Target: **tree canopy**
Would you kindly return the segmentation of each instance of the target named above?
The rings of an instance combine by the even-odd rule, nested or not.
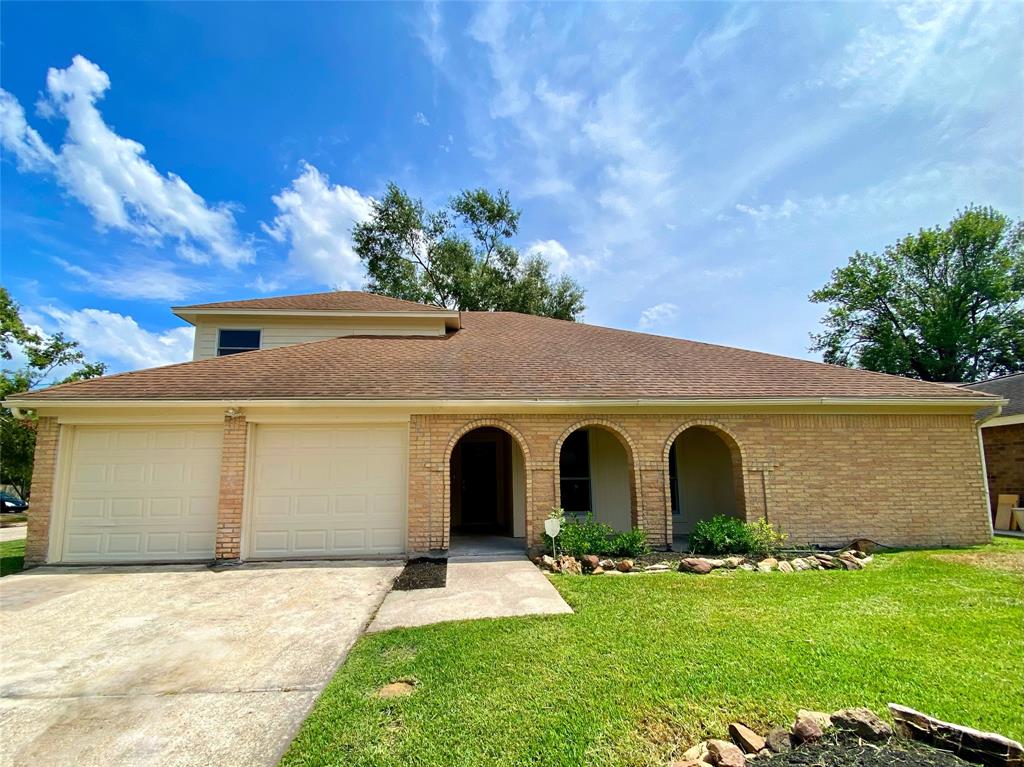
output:
[[[881,254],[856,251],[846,265],[834,270],[826,286],[809,294],[811,301],[829,306],[822,322],[825,330],[812,336],[812,350],[821,351],[826,362],[939,382],[971,382],[1024,369],[1024,225],[989,207],[968,206],[945,227],[922,229],[885,248]]]
[[[61,332],[49,337],[26,326],[20,314],[20,307],[14,302],[6,288],[0,286],[0,357],[4,362],[0,378],[0,400],[45,384],[64,383],[98,376],[106,372],[104,363],[88,363],[76,342],[68,339]],[[23,496],[28,494],[31,481],[35,440],[35,424],[32,420],[22,421],[15,419],[9,408],[0,408],[0,484],[13,484]]]
[[[575,321],[584,309],[582,288],[568,276],[553,277],[547,264],[540,256],[525,257],[509,242],[517,233],[521,213],[511,205],[507,192],[500,191],[495,195],[484,189],[464,190],[438,211],[428,211],[420,200],[414,199],[392,182],[382,199],[373,201],[370,219],[353,227],[355,251],[368,270],[370,292],[459,310],[514,311]]]

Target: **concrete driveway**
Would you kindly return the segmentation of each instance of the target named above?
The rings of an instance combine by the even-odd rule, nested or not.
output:
[[[61,569],[44,567],[0,580],[0,765],[218,765],[273,765],[285,749],[316,698],[376,610],[402,567],[400,562],[251,564],[216,572],[202,566]]]

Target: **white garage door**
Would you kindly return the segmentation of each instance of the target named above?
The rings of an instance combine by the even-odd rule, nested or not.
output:
[[[73,432],[63,540],[62,560],[72,562],[107,562],[212,559],[214,555],[217,513],[222,426],[103,427],[75,426]]]
[[[249,528],[249,558],[303,557],[402,553],[405,547],[406,503],[407,424],[383,424],[379,425],[341,426],[258,425],[256,429]]]

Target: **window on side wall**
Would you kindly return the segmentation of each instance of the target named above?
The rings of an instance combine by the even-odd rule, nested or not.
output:
[[[218,334],[217,357],[260,349],[261,343],[261,330],[219,329]]]
[[[560,457],[560,485],[562,506],[567,516],[582,517],[592,510],[588,431],[580,429],[569,436],[563,444]]]

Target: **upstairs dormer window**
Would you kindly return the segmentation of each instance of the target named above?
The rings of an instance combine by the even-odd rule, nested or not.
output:
[[[217,356],[222,356],[261,349],[261,331],[257,329],[253,330],[237,329],[219,329],[218,336]]]

